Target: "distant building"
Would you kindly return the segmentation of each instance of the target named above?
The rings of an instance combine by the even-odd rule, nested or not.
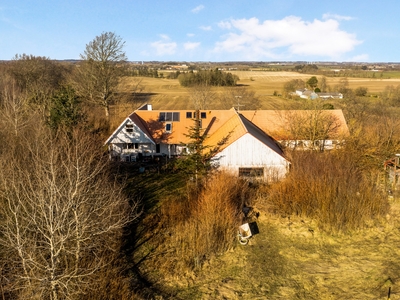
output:
[[[299,89],[295,91],[295,95],[299,96],[300,98],[307,99],[315,99],[320,98],[325,100],[328,99],[341,99],[343,98],[343,94],[339,93],[316,93],[312,91],[305,88],[306,89]]]

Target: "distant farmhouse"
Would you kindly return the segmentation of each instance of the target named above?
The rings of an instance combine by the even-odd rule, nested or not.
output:
[[[297,147],[303,149],[317,145],[330,149],[335,148],[340,143],[343,133],[349,132],[341,110],[322,111],[319,115],[320,121],[328,116],[330,125],[327,132],[325,127],[323,134],[312,141],[308,141],[292,132],[290,128],[296,122],[303,124],[310,116],[308,111],[279,111],[265,110],[253,111],[219,110],[153,110],[151,105],[144,105],[127,117],[105,142],[108,147],[111,159],[125,161],[139,161],[149,157],[159,156],[174,157],[187,153],[188,149],[186,145],[189,141],[188,129],[194,126],[195,119],[199,120],[200,125],[207,137],[205,143],[209,146],[216,146],[223,138],[227,139],[215,156],[220,167],[240,176],[249,176],[254,173],[259,177],[279,179],[285,175],[290,163],[285,155],[282,145],[293,148]]]
[[[317,93],[313,91],[309,90],[305,88],[306,89],[300,89],[296,90],[294,94],[304,99],[309,99],[313,100],[319,98],[324,100],[329,99],[341,99],[343,98],[343,94],[339,93]]]

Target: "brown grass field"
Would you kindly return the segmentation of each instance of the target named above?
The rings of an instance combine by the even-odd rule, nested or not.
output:
[[[189,89],[180,86],[178,80],[174,79],[148,78],[141,78],[131,77],[125,79],[122,84],[124,92],[129,92],[137,81],[141,79],[141,84],[144,88],[143,92],[152,94],[147,98],[148,102],[152,104],[154,109],[183,109],[190,108],[191,104],[189,98]],[[280,98],[272,96],[274,92],[281,93],[285,83],[293,79],[298,79],[307,80],[313,75],[307,74],[303,74],[292,72],[242,71],[231,71],[240,78],[238,84],[243,85],[256,92],[256,94],[264,102],[272,101],[278,103],[282,101]],[[400,78],[392,79],[351,78],[348,77],[349,87],[353,89],[361,86],[367,87],[370,94],[379,94],[387,86],[391,85],[396,86],[400,84]],[[342,77],[327,77],[327,84],[334,87]],[[225,88],[216,88],[217,93],[222,93]],[[263,102],[263,106],[267,109],[269,104]]]
[[[190,97],[190,88],[181,87],[177,79],[126,77],[121,84],[121,92],[128,94],[133,92],[134,88],[139,82],[142,89],[140,96],[135,102],[129,101],[123,102],[111,108],[111,128],[116,126],[140,105],[145,103],[152,104],[153,109],[163,109],[167,110],[178,109],[194,109]],[[283,87],[286,82],[295,79],[308,80],[312,75],[293,72],[280,71],[276,72],[260,71],[231,71],[240,78],[238,84],[245,86],[250,90],[254,90],[261,102],[261,109],[285,109],[290,101],[277,96],[273,96],[274,92],[278,94],[282,93]],[[400,78],[391,79],[351,78],[348,78],[349,87],[353,89],[361,86],[368,88],[368,93],[372,95],[377,95],[387,87],[391,85],[396,86],[400,84]],[[222,105],[217,95],[223,93],[226,89],[223,87],[215,88],[216,99],[210,105],[210,109],[220,109]],[[340,77],[327,77],[327,84],[332,87],[339,83]]]

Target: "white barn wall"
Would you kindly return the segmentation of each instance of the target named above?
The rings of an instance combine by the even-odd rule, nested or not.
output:
[[[286,174],[288,165],[287,160],[260,141],[248,133],[247,133],[222,151],[216,155],[217,162],[222,169],[229,170],[238,174],[238,168],[245,168],[262,167],[266,170],[264,173],[266,177],[271,176],[281,178]]]

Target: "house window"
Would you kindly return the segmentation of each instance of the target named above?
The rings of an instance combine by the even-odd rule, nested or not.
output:
[[[201,119],[205,119],[206,117],[206,112],[201,112],[200,115]]]
[[[186,118],[190,118],[191,120],[192,116],[192,112],[186,112]]]
[[[165,131],[169,133],[172,131],[172,123],[169,123],[165,124]]]
[[[125,143],[124,145],[124,149],[137,149],[139,148],[139,144],[137,143]]]
[[[173,122],[179,122],[180,120],[180,113],[178,112],[160,112],[159,115],[159,121],[162,122],[166,121]]]
[[[172,115],[172,121],[177,122],[181,121],[180,120],[180,113],[178,112],[173,112]]]
[[[264,175],[264,168],[239,168],[239,177],[263,177]]]
[[[126,127],[125,125],[126,132],[131,133],[133,132],[133,124],[126,124]]]

